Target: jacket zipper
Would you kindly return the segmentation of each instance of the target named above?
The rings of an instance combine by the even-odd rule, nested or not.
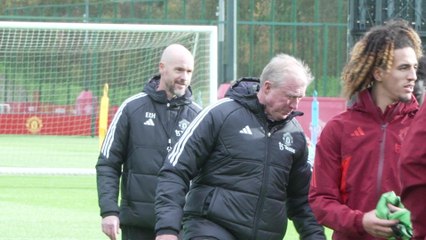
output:
[[[391,112],[386,116],[381,127],[382,133],[382,137],[380,145],[379,160],[378,170],[377,179],[377,187],[376,192],[377,198],[380,198],[382,190],[382,184],[383,172],[385,157],[386,138],[387,132],[387,128],[389,124],[390,123],[391,123],[396,110],[396,107],[394,107]]]
[[[174,119],[172,119],[172,116],[171,111],[173,111],[174,110],[170,110],[170,103],[167,103],[167,112],[169,121],[167,123],[169,124],[168,127],[168,133],[166,133],[168,137],[168,141],[167,152],[169,152],[172,150],[173,146],[172,140],[173,136],[173,130],[177,128],[180,117],[182,114],[184,108],[182,107],[178,107],[178,109]],[[171,122],[174,124],[170,124]]]
[[[170,102],[166,104],[166,116],[167,121],[165,122],[162,121],[162,117],[160,116],[160,112],[157,111],[157,106],[156,108],[155,103],[153,103],[153,105],[154,109],[158,116],[160,124],[164,130],[165,134],[168,139],[166,149],[169,153],[172,149],[172,141],[173,131],[173,127],[177,126],[178,120],[180,115],[182,114],[183,108],[179,107],[175,119],[171,119],[172,117],[170,106]]]
[[[382,183],[383,171],[385,156],[384,157],[385,152],[386,134],[386,132],[388,124],[386,123],[381,125],[382,135],[381,143],[380,144],[379,161],[377,179],[377,185],[376,194],[379,199],[380,196]]]
[[[264,169],[262,178],[262,185],[259,196],[259,200],[256,207],[256,213],[255,213],[253,233],[252,236],[253,236],[252,240],[256,240],[256,239],[258,228],[258,224],[262,210],[264,202],[264,196],[266,191],[266,187],[263,183],[267,183],[269,178],[269,170],[268,166],[269,160],[268,150],[270,145],[272,132],[272,128],[271,131],[267,131],[266,135],[267,141],[265,153],[265,161],[263,164]]]

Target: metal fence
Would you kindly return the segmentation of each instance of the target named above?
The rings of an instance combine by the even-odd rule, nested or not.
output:
[[[282,52],[293,54],[306,62],[312,69],[316,80],[311,86],[308,92],[315,88],[321,96],[338,96],[340,91],[339,75],[346,59],[347,49],[347,16],[348,2],[344,0],[328,0],[326,4],[319,0],[241,0],[236,2],[236,25],[236,72],[234,76],[238,78],[244,76],[259,76],[262,69],[272,56]],[[0,7],[0,20],[21,21],[87,22],[106,23],[178,24],[219,25],[219,29],[229,29],[231,23],[228,18],[220,19],[222,10],[229,16],[226,8],[232,1],[210,0],[106,0],[102,1],[88,0],[82,1],[60,0],[23,0],[19,1],[5,0]],[[229,53],[233,51],[228,44],[224,44],[219,47],[220,54],[218,62],[220,71],[218,83],[233,81],[227,71],[234,71]],[[224,32],[218,32],[225,42],[232,39]],[[227,2],[222,4],[225,9],[220,8],[220,2]]]
[[[424,45],[426,41],[426,23],[425,19],[426,13],[426,1],[420,0],[351,0],[349,3],[349,15],[348,24],[349,36],[348,43],[350,47],[370,28],[375,25],[383,23],[390,19],[397,18],[401,18],[407,20],[419,34]]]

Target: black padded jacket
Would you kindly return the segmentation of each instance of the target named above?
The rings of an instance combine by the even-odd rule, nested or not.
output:
[[[156,228],[157,234],[178,233],[183,218],[184,224],[185,239],[192,237],[193,228],[185,225],[191,219],[206,219],[220,226],[236,239],[252,240],[282,240],[286,232],[287,218],[292,220],[302,239],[325,239],[323,228],[316,222],[307,199],[312,166],[307,161],[308,152],[306,139],[300,125],[294,117],[304,114],[300,112],[293,112],[286,120],[275,122],[268,121],[264,112],[264,107],[258,101],[257,94],[259,86],[258,79],[246,78],[239,80],[227,93],[227,97],[204,109],[190,125],[168,156],[160,172],[156,200],[156,211],[157,217]],[[213,236],[225,240],[229,238],[215,234],[209,227],[198,224],[198,233]]]
[[[154,76],[145,86],[143,92],[135,95],[124,101],[113,118],[102,146],[98,161],[96,165],[98,198],[101,216],[119,215],[120,223],[124,225],[154,229],[155,220],[154,205],[154,197],[157,184],[157,175],[163,163],[168,151],[175,144],[186,128],[202,108],[191,101],[190,87],[184,96],[168,101],[165,91],[156,91],[160,76]],[[119,183],[121,194],[120,204],[118,204],[119,190]]]

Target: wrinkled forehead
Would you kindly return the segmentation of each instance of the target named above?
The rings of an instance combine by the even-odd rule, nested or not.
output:
[[[290,85],[286,87],[285,88],[285,92],[287,96],[292,97],[298,97],[300,98],[305,96],[306,88],[307,88],[306,85]]]
[[[283,78],[280,85],[289,88],[305,88],[309,85],[309,81],[308,77],[305,73],[304,71],[299,70],[296,68],[293,69],[287,72],[282,76]]]
[[[275,86],[275,91],[277,91],[279,95],[283,95],[287,97],[289,97],[300,98],[305,96],[307,85],[304,81],[286,81],[280,85],[276,87]]]
[[[299,72],[300,73],[288,76],[288,81],[285,82],[285,85],[288,90],[289,91],[294,93],[295,95],[300,96],[304,96],[305,94],[306,89],[310,83],[310,79],[308,79],[307,75]]]

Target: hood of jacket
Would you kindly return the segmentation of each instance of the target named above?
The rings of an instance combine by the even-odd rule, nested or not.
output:
[[[184,95],[180,97],[176,97],[170,100],[167,99],[167,96],[166,91],[163,90],[157,91],[160,81],[160,76],[161,75],[157,74],[149,80],[149,82],[145,84],[143,91],[144,92],[148,94],[153,101],[163,104],[171,103],[170,104],[171,107],[176,107],[190,104],[192,101],[192,91],[189,85]]]
[[[259,102],[257,95],[259,91],[260,87],[260,79],[255,77],[243,77],[238,80],[233,84],[231,86],[225,95],[225,97],[229,97],[242,105],[251,111],[257,116],[261,119],[267,120],[265,112],[265,106]],[[296,116],[302,116],[304,112],[297,111],[293,111],[285,120],[279,121],[274,122],[274,125],[282,123],[289,121]]]

